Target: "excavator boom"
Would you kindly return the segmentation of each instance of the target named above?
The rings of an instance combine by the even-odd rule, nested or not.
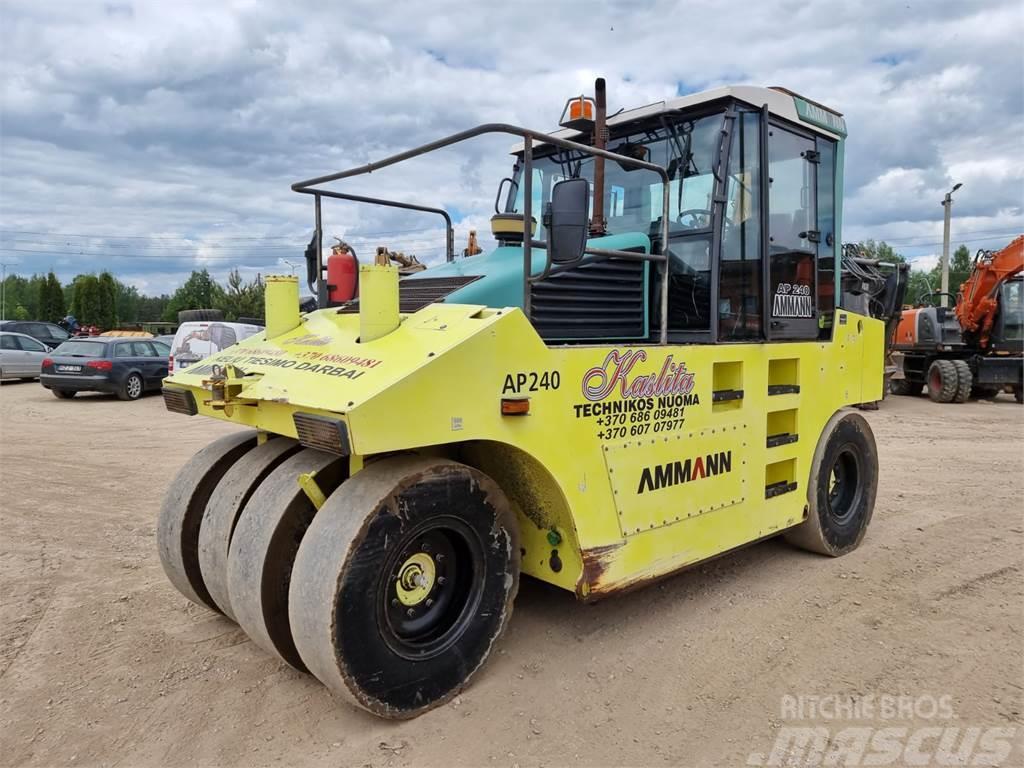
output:
[[[974,268],[966,281],[961,285],[960,296],[956,305],[956,315],[966,339],[974,340],[982,348],[988,348],[990,334],[998,306],[997,294],[1001,285],[1007,280],[1024,271],[1024,235],[1018,237],[1003,249],[996,252],[980,251],[975,258]]]

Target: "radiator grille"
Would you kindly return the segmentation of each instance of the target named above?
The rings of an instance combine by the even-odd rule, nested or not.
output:
[[[191,416],[197,414],[197,406],[193,394],[187,390],[173,389],[163,388],[162,393],[166,409],[169,411]]]
[[[548,340],[601,339],[626,339],[641,338],[646,335],[645,279],[647,263],[612,259],[582,265],[574,269],[554,275],[543,281],[532,285],[531,296],[531,321],[541,337]]]
[[[296,413],[293,417],[299,443],[304,446],[344,456],[350,454],[350,450],[347,426],[343,421],[316,415],[301,413]]]
[[[410,314],[432,303],[442,301],[445,297],[459,289],[481,278],[482,276],[461,276],[455,276],[413,279],[406,278],[399,281],[399,311],[404,314]],[[338,309],[338,313],[353,313],[358,312],[358,298],[347,303]]]

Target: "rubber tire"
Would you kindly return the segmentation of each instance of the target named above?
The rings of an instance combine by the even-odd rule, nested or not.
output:
[[[188,322],[211,321],[224,321],[224,313],[218,309],[193,309],[191,310],[182,310],[178,312],[178,320],[179,324]]]
[[[1014,393],[1015,401],[1019,404],[1024,404],[1024,387],[1016,386],[1014,389]]]
[[[78,392],[73,390],[53,389],[50,391],[59,399],[70,399],[74,397]]]
[[[204,447],[185,464],[172,482],[163,500],[157,523],[157,542],[161,563],[169,579],[178,591],[193,602],[219,612],[219,608],[210,597],[203,581],[198,559],[198,542],[200,526],[206,506],[216,486],[231,466],[256,445],[256,431],[246,430],[229,434]]]
[[[298,650],[308,669],[332,691],[381,717],[399,719],[412,718],[453,698],[482,666],[509,621],[519,581],[520,553],[517,523],[506,496],[492,479],[471,467],[443,459],[407,456],[382,460],[359,471],[326,501],[304,538],[295,561],[289,605],[289,617]],[[454,644],[424,660],[397,654],[384,639],[378,613],[385,564],[413,528],[438,516],[439,511],[460,521],[480,537],[484,577],[474,619],[450,640]]]
[[[916,394],[914,385],[907,379],[891,379],[889,383],[889,390],[891,394],[899,396],[910,396]],[[919,384],[916,391],[920,392],[920,386]]]
[[[952,361],[957,373],[957,391],[952,402],[961,403],[966,402],[970,396],[973,383],[973,375],[969,366],[966,361],[960,360]]]
[[[929,396],[934,402],[945,403],[952,402],[958,391],[958,380],[956,368],[951,360],[935,360],[929,367],[926,382]]]
[[[117,393],[117,397],[122,400],[127,401],[137,400],[141,398],[145,391],[144,383],[140,374],[133,372],[126,377],[121,387]],[[129,382],[133,379],[137,379],[139,382],[138,394],[133,396],[129,391]]]
[[[343,482],[349,464],[342,457],[306,447],[282,463],[268,475],[239,516],[229,548],[227,574],[229,601],[238,623],[258,646],[302,672],[307,670],[295,646],[288,618],[289,588],[294,560],[301,541],[318,511],[297,482],[299,474],[316,472],[316,482],[327,496]]]
[[[239,517],[253,494],[270,473],[301,448],[296,441],[277,436],[252,449],[230,467],[214,490],[206,507],[199,530],[198,555],[201,575],[210,597],[224,615],[235,621],[235,614],[230,604],[227,574],[230,543]]]
[[[842,410],[832,416],[821,435],[815,451],[808,484],[807,517],[802,523],[786,531],[784,535],[787,541],[796,546],[820,554],[837,557],[856,549],[862,541],[873,514],[878,484],[878,453],[873,433],[868,423],[858,412]],[[829,494],[832,470],[840,453],[848,448],[856,453],[859,461],[859,494],[849,519],[841,522],[830,514]]]

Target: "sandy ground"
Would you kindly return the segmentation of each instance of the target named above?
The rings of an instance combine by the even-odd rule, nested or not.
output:
[[[886,721],[876,711],[868,726],[1002,728],[1011,730],[1014,751],[1001,765],[1024,765],[1022,563],[1024,559],[1024,410],[1005,395],[992,402],[939,406],[923,398],[892,398],[868,417],[877,433],[883,469],[874,522],[861,549],[837,561],[805,554],[776,541],[759,544],[636,593],[587,607],[555,589],[525,579],[509,630],[487,666],[457,700],[412,722],[385,723],[333,699],[319,683],[266,656],[233,624],[191,604],[173,590],[161,571],[154,543],[155,518],[163,491],[186,457],[231,426],[166,413],[158,396],[131,403],[89,394],[64,403],[33,383],[0,387],[0,509],[0,763],[8,765],[243,765],[266,764],[359,766],[454,765],[745,765],[751,753],[769,754],[778,735],[797,722],[783,697],[837,695],[880,704],[886,696],[910,696],[918,710]],[[936,720],[928,702],[943,697],[955,718]],[[809,721],[837,732],[849,723],[820,718]]]

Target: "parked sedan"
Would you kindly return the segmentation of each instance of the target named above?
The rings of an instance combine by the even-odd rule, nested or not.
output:
[[[41,365],[49,350],[42,343],[31,337],[24,334],[0,331],[0,379],[12,379],[17,378],[29,380],[39,377],[41,369]]]
[[[53,349],[69,339],[70,335],[66,330],[55,324],[46,322],[9,320],[0,322],[0,331],[24,334],[36,339],[50,349]]]
[[[73,339],[62,344],[43,361],[40,382],[58,398],[67,399],[82,391],[95,391],[115,394],[123,400],[136,400],[147,390],[159,390],[163,378],[167,376],[169,347],[157,341],[114,337],[94,337],[87,339]]]

